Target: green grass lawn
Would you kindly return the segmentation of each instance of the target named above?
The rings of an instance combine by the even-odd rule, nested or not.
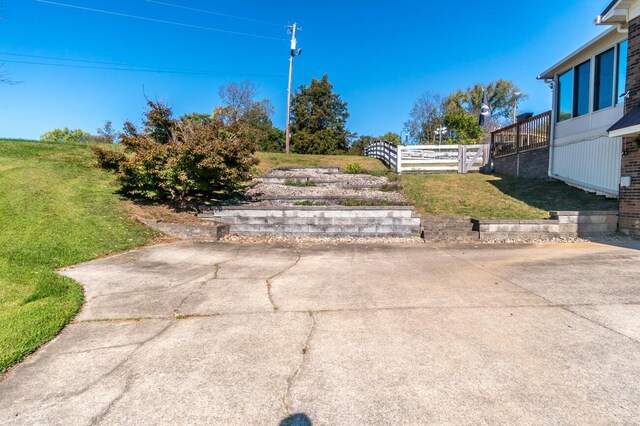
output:
[[[113,176],[92,166],[93,156],[87,145],[0,140],[0,373],[51,338],[73,317],[83,302],[82,288],[72,280],[56,274],[56,269],[148,243],[156,236],[154,232],[136,223],[129,215],[127,205],[113,192],[117,190]]]
[[[512,219],[534,219],[547,218],[550,210],[612,210],[617,208],[617,201],[590,194],[557,181],[551,181],[544,179],[527,179],[486,175],[475,173],[468,174],[447,174],[403,175],[401,179],[404,195],[413,202],[421,213],[436,215],[453,215],[470,216],[475,218]]]
[[[260,161],[258,168],[261,173],[265,173],[274,168],[279,167],[339,167],[343,170],[348,164],[357,163],[364,169],[377,172],[381,172],[387,170],[383,163],[376,159],[362,156],[336,155],[314,155],[271,153],[259,152],[257,155]]]

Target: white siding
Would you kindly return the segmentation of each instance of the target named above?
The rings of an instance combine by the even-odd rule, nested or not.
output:
[[[619,189],[621,164],[622,138],[610,138],[606,136],[601,136],[593,139],[557,142],[552,150],[551,175],[568,183],[586,190],[617,198]]]

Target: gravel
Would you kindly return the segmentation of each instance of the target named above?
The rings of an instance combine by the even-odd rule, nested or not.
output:
[[[394,192],[387,192],[369,188],[357,189],[334,186],[301,187],[276,184],[267,184],[259,183],[246,191],[246,195],[257,201],[262,200],[281,200],[292,199],[296,200],[315,199],[339,199],[352,198],[372,200],[379,200],[389,203],[397,203],[401,205],[407,204],[407,200],[400,193]],[[293,200],[288,203],[292,204]]]
[[[234,243],[253,243],[276,244],[309,245],[327,245],[350,244],[391,244],[414,245],[424,245],[425,241],[418,237],[398,238],[378,237],[380,238],[348,237],[307,237],[274,235],[252,236],[229,234],[220,239],[221,242]]]
[[[339,182],[344,183],[348,186],[380,186],[389,183],[388,177],[378,176],[373,176],[365,174],[348,174],[344,173],[330,174],[307,171],[303,172],[286,170],[273,170],[264,177],[280,177],[293,179],[296,178],[307,178],[311,181],[316,182]]]

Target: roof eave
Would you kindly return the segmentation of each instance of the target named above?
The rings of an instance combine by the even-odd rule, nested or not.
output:
[[[640,125],[634,125],[636,126],[632,126],[624,128],[611,131],[608,132],[608,136],[612,138],[615,137],[627,137],[640,136]]]
[[[584,50],[588,48],[613,32],[618,30],[615,26],[609,29],[604,31],[599,35],[594,38],[570,54],[559,61],[551,67],[542,73],[537,76],[537,79],[544,80],[553,79],[557,73],[558,69],[562,68],[565,63],[569,61],[574,57]]]

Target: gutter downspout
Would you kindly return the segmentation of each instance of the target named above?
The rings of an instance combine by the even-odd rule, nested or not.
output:
[[[557,112],[556,79],[554,78],[552,79],[545,79],[544,82],[548,84],[551,88],[552,100],[552,111],[550,119],[549,154],[548,177],[554,177],[553,168],[555,137],[555,132]]]

